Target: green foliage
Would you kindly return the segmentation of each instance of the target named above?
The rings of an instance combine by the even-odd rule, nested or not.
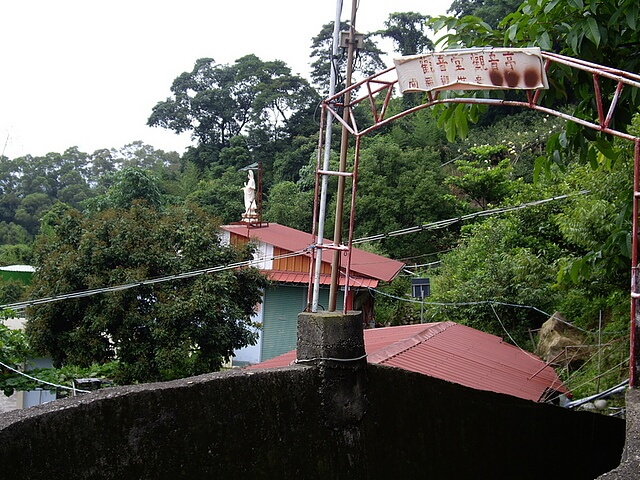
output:
[[[52,206],[52,200],[50,196],[45,193],[32,193],[25,196],[22,200],[19,207],[16,209],[14,217],[16,223],[23,227],[25,230],[31,234],[36,234],[41,216]]]
[[[118,374],[119,362],[110,362],[105,364],[94,364],[87,367],[70,366],[66,366],[59,368],[41,368],[29,370],[28,375],[36,379],[34,380],[18,373],[12,372],[8,372],[0,376],[0,389],[8,396],[12,395],[15,391],[27,391],[39,388],[57,390],[50,384],[71,387],[73,386],[73,381],[82,378],[95,378],[111,385],[115,383],[112,379]],[[62,395],[68,394],[70,390],[64,390],[57,392]]]
[[[224,170],[220,169],[217,170],[218,174],[212,174],[210,179],[200,181],[194,191],[188,194],[186,198],[187,202],[196,205],[225,224],[242,220],[241,216],[244,211],[243,194],[241,190],[243,183],[246,179],[246,174],[238,172],[236,168],[228,168]]]
[[[71,365],[87,366],[119,359],[118,380],[124,382],[162,380],[217,370],[236,348],[255,342],[255,334],[248,328],[255,305],[261,301],[260,289],[266,285],[264,279],[256,269],[244,268],[106,293],[85,298],[35,306],[30,310],[27,331],[32,347],[41,354],[51,356],[56,366]],[[173,275],[210,266],[218,266],[247,259],[251,252],[221,245],[214,219],[192,206],[168,206],[160,210],[136,199],[128,209],[108,209],[87,217],[73,209],[60,207],[48,217],[45,234],[39,236],[36,243],[35,263],[38,268],[32,282],[32,295],[37,298]]]
[[[448,178],[446,182],[458,189],[467,197],[483,210],[491,205],[495,205],[502,201],[515,187],[511,180],[513,170],[509,158],[504,158],[510,153],[505,145],[484,145],[470,148],[465,154],[465,158],[456,160],[455,164],[459,174]]]
[[[452,14],[456,17],[461,18],[471,16],[480,18],[485,22],[494,28],[506,16],[511,13],[516,11],[522,0],[454,0],[447,12]]]
[[[445,34],[436,42],[450,48],[481,46],[538,47],[598,64],[609,66],[630,72],[638,71],[640,60],[635,50],[640,40],[640,23],[638,19],[638,4],[632,0],[583,0],[564,2],[553,0],[527,0],[521,4],[517,11],[508,15],[494,28],[475,17],[438,17],[430,20],[430,27],[435,31],[447,30]],[[549,70],[551,88],[543,95],[543,103],[554,108],[571,105],[573,115],[588,119],[597,118],[597,113],[591,76],[574,69],[560,67]],[[569,122],[562,137],[552,137],[549,147],[550,157],[557,163],[562,160],[563,153],[572,148],[580,149],[582,160],[594,161],[597,150],[603,153],[610,151],[610,140]],[[640,104],[640,98],[634,88],[624,89],[615,114],[609,126],[623,131]],[[450,140],[455,133],[465,135],[458,116],[450,113],[445,123]],[[604,81],[601,86],[604,98],[613,93],[615,86],[613,82]],[[456,111],[460,109],[460,105],[451,105],[446,110]],[[598,142],[597,146],[590,144],[589,140]],[[486,95],[482,92],[475,95]]]
[[[276,158],[273,165],[274,177],[280,181],[288,181],[297,182],[301,177],[300,172],[302,168],[310,163],[316,166],[317,160],[317,131],[314,136],[309,137],[297,136],[291,139],[291,143],[287,149],[276,154]]]
[[[547,141],[550,137],[564,129],[565,121],[556,117],[545,115],[533,111],[504,112],[492,107],[479,121],[479,125],[473,128],[472,135],[465,139],[456,141],[451,147],[457,158],[466,158],[469,150],[479,145],[500,146],[505,146],[512,166],[514,178],[523,178],[524,181],[531,182],[541,174],[543,170],[549,172],[550,164],[541,163],[538,159],[545,154]]]
[[[8,223],[3,220],[0,224],[0,244],[5,245],[10,245],[27,244],[32,241],[32,237],[25,228],[12,222]]]
[[[3,317],[0,321],[0,362],[14,367],[25,362],[29,354],[29,349],[24,332],[20,330],[11,329],[4,324],[5,317],[14,315],[2,311]]]
[[[107,197],[107,202],[112,208],[121,209],[125,209],[131,206],[134,201],[144,201],[150,205],[157,208],[161,206],[162,202],[162,196],[158,187],[158,181],[149,172],[138,167],[125,167],[124,169],[115,174],[112,187],[108,190]]]
[[[25,299],[27,286],[24,282],[17,280],[0,280],[0,305],[5,305],[19,302]]]
[[[276,139],[296,112],[306,108],[318,99],[315,93],[303,78],[291,74],[290,68],[279,60],[264,62],[254,55],[246,55],[231,65],[220,65],[210,58],[202,58],[196,61],[192,71],[183,73],[175,79],[171,87],[173,96],[157,104],[148,120],[148,125],[166,128],[178,133],[190,132],[200,146],[213,149],[204,164],[193,158],[194,162],[204,167],[216,161],[216,152],[230,145],[230,139],[251,128],[265,131],[269,139]]]
[[[432,278],[430,311],[439,320],[449,319],[506,338],[505,329],[522,346],[529,343],[527,329],[538,327],[545,318],[532,309],[512,307],[504,304],[519,304],[546,310],[551,309],[559,295],[553,288],[555,277],[554,263],[560,254],[558,246],[550,239],[542,237],[540,233],[546,223],[551,207],[539,207],[533,218],[512,214],[490,218],[483,222],[463,228],[463,234],[458,247],[443,256],[441,269]],[[489,304],[485,301],[499,302],[502,304]],[[437,305],[440,303],[453,305]]]
[[[16,368],[23,364],[28,358],[30,351],[24,332],[17,329],[10,329],[4,322],[4,320],[15,316],[15,312],[6,309],[1,312],[2,318],[0,318],[0,362],[5,365],[12,368]],[[13,393],[13,388],[9,385],[5,382],[13,377],[14,375],[10,369],[0,365],[0,389],[8,396]],[[6,289],[3,287],[3,296],[6,300]]]
[[[0,264],[6,265],[19,264],[31,264],[32,254],[31,241],[27,244],[7,245],[0,245]]]
[[[565,383],[571,390],[575,398],[583,398],[618,384],[628,378],[629,372],[628,364],[629,358],[629,306],[628,291],[617,289],[607,292],[603,295],[596,295],[581,286],[574,286],[574,288],[564,292],[561,307],[576,325],[589,331],[584,341],[589,347],[589,356],[584,362],[572,368],[568,367],[558,372]]]
[[[373,33],[378,36],[389,38],[394,42],[395,50],[403,56],[419,54],[429,50],[433,50],[433,43],[426,33],[426,24],[427,16],[414,12],[396,12],[389,14],[388,18],[384,23],[385,28]]]
[[[377,327],[384,326],[393,326],[403,324],[411,324],[420,322],[420,315],[409,303],[402,301],[398,301],[398,298],[406,298],[411,289],[411,279],[407,276],[398,276],[389,284],[380,287],[380,292],[376,294],[375,301],[375,319]]]
[[[362,147],[360,161],[358,180],[358,196],[356,206],[356,238],[393,231],[455,216],[459,205],[450,195],[444,181],[444,176],[440,168],[439,154],[427,148],[402,148],[390,138],[386,136],[377,136]],[[432,234],[419,233],[409,241],[405,238],[387,238],[381,244],[381,249],[394,258],[404,258],[432,252],[439,242],[438,238]]]
[[[572,255],[566,257],[558,274],[558,281],[576,284],[588,282],[594,286],[598,285],[601,294],[612,288],[625,288],[629,285],[628,268],[631,256],[631,231],[632,159],[626,155],[612,166],[601,165],[596,171],[589,166],[576,166],[568,176],[567,181],[589,189],[590,195],[575,198],[568,204],[566,209],[556,217],[556,221],[563,236],[571,247]]]
[[[306,232],[310,232],[312,228],[313,200],[313,192],[300,192],[298,186],[292,182],[280,182],[271,189],[266,206],[264,217],[265,221],[276,222]]]
[[[521,347],[528,343],[528,330],[537,328],[546,318],[536,311],[561,311],[568,320],[581,328],[594,332],[601,318],[605,337],[602,363],[598,366],[591,360],[579,372],[567,371],[568,384],[578,396],[595,393],[597,384],[600,390],[624,380],[628,315],[629,254],[632,154],[628,145],[623,145],[623,150],[616,152],[618,159],[614,164],[601,155],[598,169],[576,163],[569,165],[566,170],[552,168],[534,184],[520,183],[505,203],[515,204],[565,193],[589,190],[589,195],[576,195],[560,202],[547,203],[497,217],[463,228],[463,235],[457,248],[442,257],[442,266],[432,278],[432,293],[430,310],[437,318],[454,320],[506,338],[508,332]],[[606,369],[610,371],[597,382],[593,379]],[[536,308],[517,308],[510,305],[523,305]],[[596,343],[592,334],[586,341]]]

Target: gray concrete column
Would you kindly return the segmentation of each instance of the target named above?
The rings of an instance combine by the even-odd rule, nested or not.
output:
[[[330,460],[336,472],[350,472],[350,478],[355,480],[367,478],[366,449],[364,443],[363,421],[366,411],[365,383],[366,377],[366,363],[361,312],[334,312],[300,313],[298,319],[297,354],[299,363],[313,365],[317,368],[320,379],[320,393],[325,424],[329,430],[337,449],[343,455],[337,455]]]
[[[362,316],[360,311],[344,312],[319,312],[315,313],[303,312],[298,315],[297,348],[297,356],[299,361],[309,363],[339,366],[335,364],[343,363],[350,367],[362,366],[366,363],[363,357],[365,353],[363,334]]]

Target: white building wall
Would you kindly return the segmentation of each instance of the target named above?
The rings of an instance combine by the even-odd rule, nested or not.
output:
[[[241,366],[243,365],[259,363],[261,359],[262,339],[262,334],[261,329],[257,328],[252,329],[258,334],[258,339],[256,344],[247,346],[240,349],[234,350],[234,356],[232,359],[232,366]],[[262,325],[264,320],[263,311],[263,304],[256,305],[256,313],[251,317],[252,322]]]
[[[250,345],[234,351],[234,356],[232,359],[232,366],[238,366],[259,363],[261,359],[262,341],[262,337],[261,330],[256,328],[255,331],[258,335],[258,342],[254,345]],[[267,244],[263,242],[258,242],[254,258],[256,262],[255,267],[261,270],[273,270],[273,245]],[[256,305],[256,313],[251,317],[252,322],[262,325],[264,319],[263,314],[263,304]],[[230,244],[230,237],[231,233],[223,230],[221,233],[221,239],[224,244]]]

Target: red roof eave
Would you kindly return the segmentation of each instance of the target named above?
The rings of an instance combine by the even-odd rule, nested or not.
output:
[[[267,276],[271,281],[283,283],[305,284],[309,284],[309,274],[305,273],[285,271],[265,270],[260,271]],[[354,288],[376,288],[380,282],[376,279],[373,279],[361,277],[350,277],[350,286]],[[319,280],[321,285],[330,285],[331,281],[331,276],[326,274],[321,274]],[[344,287],[346,278],[342,275],[339,279],[339,285]]]

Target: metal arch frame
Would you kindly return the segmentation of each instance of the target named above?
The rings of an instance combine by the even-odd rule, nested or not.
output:
[[[597,121],[586,120],[540,105],[541,89],[526,90],[527,101],[467,97],[439,98],[439,92],[427,91],[427,102],[387,117],[387,109],[393,94],[393,89],[398,82],[394,67],[388,68],[349,87],[323,101],[318,146],[312,238],[315,245],[317,239],[319,184],[324,176],[339,176],[351,178],[352,184],[348,239],[346,244],[316,244],[317,249],[341,250],[346,254],[344,311],[347,311],[350,284],[351,262],[359,158],[361,138],[371,132],[400,118],[423,109],[440,104],[456,103],[522,107],[558,117],[598,131],[634,142],[634,160],[633,201],[630,322],[630,348],[629,383],[631,388],[635,388],[640,377],[640,322],[640,307],[638,248],[638,218],[640,203],[640,137],[610,127],[624,85],[640,89],[640,75],[548,52],[541,52],[546,72],[555,64],[580,70],[591,74],[598,117]],[[322,170],[323,131],[327,114],[339,122],[355,139],[355,151],[350,172]],[[373,124],[360,128],[351,108],[366,100],[370,102]],[[600,84],[600,77],[615,81],[616,86],[606,111]],[[309,275],[309,296],[313,285],[314,262],[312,260]],[[348,106],[349,114],[345,120],[339,110]],[[347,106],[343,103],[344,98],[350,99]],[[312,249],[312,257],[316,255],[316,249]],[[385,97],[381,101],[375,97]]]

